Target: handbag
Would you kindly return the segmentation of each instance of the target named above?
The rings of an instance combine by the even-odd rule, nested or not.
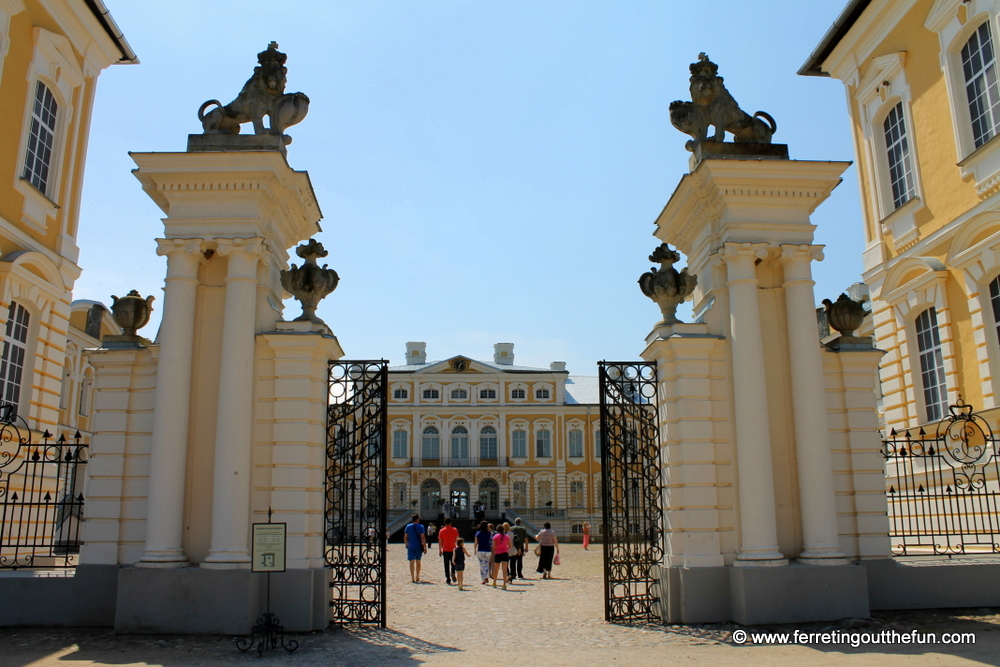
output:
[[[553,559],[553,564],[556,565],[561,565],[561,561],[560,554],[556,553]]]
[[[537,545],[534,550],[534,552],[535,556],[540,557],[542,552],[542,548],[541,545]]]

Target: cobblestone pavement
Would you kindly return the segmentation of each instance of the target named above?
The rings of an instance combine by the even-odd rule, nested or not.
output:
[[[402,545],[392,544],[389,552],[388,629],[340,629],[298,636],[301,647],[295,654],[239,654],[230,638],[213,636],[156,637],[115,635],[106,630],[68,629],[0,629],[0,667],[83,667],[89,665],[141,666],[234,665],[252,664],[313,666],[340,665],[371,667],[378,665],[508,665],[514,662],[551,665],[655,665],[694,664],[778,667],[782,665],[1000,665],[1000,609],[880,613],[866,621],[774,627],[775,631],[844,631],[876,634],[881,631],[974,632],[975,645],[884,645],[853,648],[849,645],[735,646],[731,637],[737,625],[665,626],[656,624],[614,625],[604,623],[601,545],[586,552],[577,544],[562,547],[563,565],[556,567],[553,580],[539,580],[531,555],[527,558],[530,580],[517,582],[506,591],[480,585],[477,564],[473,559],[467,572],[468,592],[445,584],[440,560],[433,551],[424,558],[423,584],[411,584]]]

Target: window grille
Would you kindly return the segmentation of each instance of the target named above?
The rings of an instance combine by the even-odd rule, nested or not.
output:
[[[889,170],[889,177],[894,209],[898,208],[911,199],[916,195],[911,165],[911,160],[902,103],[898,103],[888,114],[883,124]]]
[[[49,182],[49,174],[52,161],[58,106],[50,89],[39,81],[36,85],[36,91],[30,126],[23,177],[43,194],[47,194]]]
[[[928,422],[942,419],[947,409],[947,389],[945,379],[942,348],[939,335],[936,311],[933,307],[925,310],[916,318],[916,329],[921,379]]]
[[[1000,93],[998,89],[996,61],[989,23],[985,21],[972,35],[963,47],[961,53],[963,71],[970,111],[974,142],[976,149],[995,136],[1000,118]]]

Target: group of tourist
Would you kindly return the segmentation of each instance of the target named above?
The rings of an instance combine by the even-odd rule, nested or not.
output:
[[[479,562],[481,583],[487,586],[492,578],[492,585],[495,589],[499,578],[504,590],[515,579],[524,579],[523,559],[531,538],[518,517],[512,526],[506,522],[498,526],[482,521],[474,537],[474,553]],[[465,543],[452,523],[451,517],[446,517],[442,528],[437,531],[438,551],[443,560],[446,583],[450,585],[454,581],[460,590],[464,590],[464,574],[466,558],[474,555],[467,550]],[[421,558],[428,550],[428,530],[421,524],[419,514],[413,514],[411,522],[404,528],[404,537],[412,582],[420,582]],[[550,579],[553,565],[559,563],[559,543],[550,523],[546,522],[543,529],[533,538],[539,543],[534,552],[539,558],[536,570],[545,579]]]

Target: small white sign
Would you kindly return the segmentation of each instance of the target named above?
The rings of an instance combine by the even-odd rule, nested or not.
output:
[[[286,523],[254,523],[253,526],[252,572],[285,572],[286,536]]]

